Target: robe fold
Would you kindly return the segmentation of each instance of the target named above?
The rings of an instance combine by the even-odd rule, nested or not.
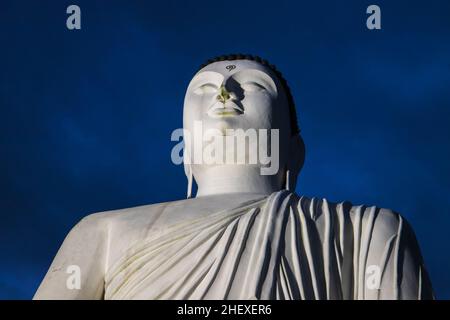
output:
[[[414,234],[406,221],[399,215],[389,210],[363,206],[353,206],[347,202],[335,204],[322,199],[312,199],[301,197],[284,190],[242,205],[238,208],[217,212],[205,218],[195,218],[158,229],[144,240],[132,245],[107,271],[105,279],[105,299],[338,299],[433,299],[433,293]]]

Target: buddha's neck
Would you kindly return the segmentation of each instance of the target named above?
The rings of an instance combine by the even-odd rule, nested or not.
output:
[[[211,195],[237,193],[247,193],[267,195],[282,189],[283,181],[282,175],[261,175],[259,167],[253,166],[214,166],[216,167],[201,168],[201,170],[194,170],[195,178],[198,186],[197,197]]]

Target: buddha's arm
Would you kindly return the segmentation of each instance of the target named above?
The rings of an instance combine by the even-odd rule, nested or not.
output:
[[[33,299],[102,299],[104,291],[104,278],[106,266],[106,261],[108,253],[108,226],[99,216],[94,214],[83,219],[69,232],[51,265],[45,277],[35,295]]]
[[[408,222],[398,214],[389,211],[382,213],[377,219],[374,232],[374,240],[371,246],[374,259],[370,259],[369,265],[378,265],[383,270],[379,292],[366,288],[366,297],[373,299],[379,298],[380,299],[395,300],[400,299],[404,300],[429,299],[434,299],[433,290],[425,266],[417,240],[413,230]],[[385,261],[382,263],[376,263],[378,262]]]
[[[408,222],[404,219],[402,230],[399,235],[400,239],[400,251],[397,258],[399,261],[398,271],[399,287],[399,298],[409,300],[427,300],[434,299],[434,295],[430,279],[426,270],[424,262],[414,231]]]

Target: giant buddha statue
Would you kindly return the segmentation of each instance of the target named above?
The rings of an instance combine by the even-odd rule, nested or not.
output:
[[[210,60],[199,68],[187,88],[184,105],[183,125],[185,132],[193,132],[197,123],[212,134],[207,139],[203,133],[185,140],[183,159],[188,188],[187,199],[92,214],[82,219],[68,234],[35,295],[35,299],[335,299],[433,299],[432,289],[415,236],[408,222],[400,215],[388,209],[361,205],[355,206],[348,202],[335,203],[322,199],[305,197],[295,193],[296,180],[304,162],[305,148],[298,126],[294,101],[286,81],[276,67],[261,58],[249,55],[227,55]],[[238,132],[254,132],[258,134],[248,134],[240,144],[214,143],[215,150],[209,154],[232,161],[210,161],[194,155],[211,147],[211,139],[222,142],[234,139]],[[68,288],[69,266],[77,266],[81,272],[79,288]],[[266,155],[263,160],[253,161],[256,155]]]

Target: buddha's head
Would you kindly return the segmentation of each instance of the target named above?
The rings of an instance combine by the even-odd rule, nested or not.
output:
[[[274,185],[274,189],[279,190],[286,188],[295,189],[296,179],[303,164],[305,151],[303,142],[300,136],[297,121],[295,106],[289,87],[279,71],[265,60],[249,55],[228,55],[212,59],[203,64],[192,79],[187,89],[184,104],[183,127],[188,132],[195,132],[195,125],[201,124],[203,132],[212,131],[223,137],[224,145],[228,146],[225,142],[226,136],[230,135],[231,129],[254,130],[267,133],[269,139],[258,139],[256,149],[268,155],[277,153],[278,157],[277,170],[270,172],[271,177],[267,177]],[[192,178],[201,183],[205,172],[214,168],[218,172],[233,172],[238,169],[245,174],[245,170],[267,166],[267,164],[248,162],[252,152],[249,144],[244,163],[207,164],[203,163],[193,163],[194,144],[201,141],[189,141],[185,140],[185,159],[189,157],[189,161],[185,161],[185,172],[192,183]],[[273,128],[278,132],[277,143],[271,143],[272,138],[271,133]],[[228,153],[230,149],[223,152]]]

